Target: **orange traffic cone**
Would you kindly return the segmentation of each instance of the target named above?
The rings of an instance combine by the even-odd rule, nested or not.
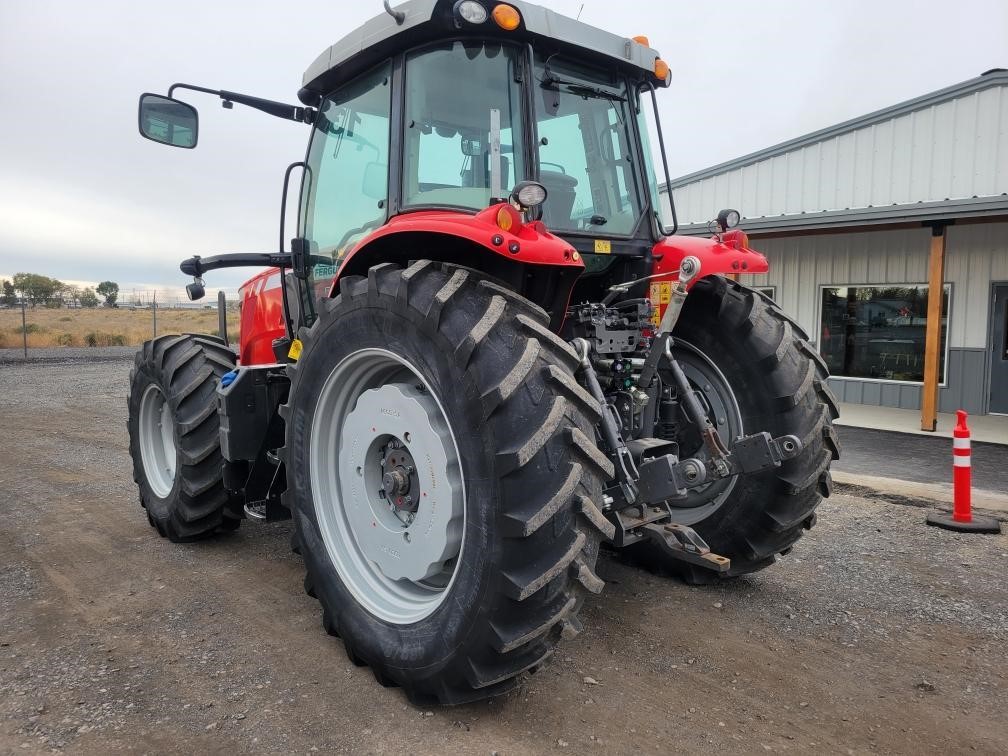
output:
[[[973,516],[971,509],[971,448],[970,433],[967,423],[967,411],[957,410],[957,424],[953,432],[953,510],[951,516],[944,513],[929,513],[926,518],[926,524],[954,531],[980,533],[1001,533],[1000,522],[994,518],[983,516]]]

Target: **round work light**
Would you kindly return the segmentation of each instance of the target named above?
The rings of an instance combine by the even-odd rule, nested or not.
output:
[[[476,25],[484,23],[488,17],[488,13],[485,7],[480,3],[475,0],[461,0],[454,5],[454,12],[456,17],[469,24]]]
[[[543,185],[533,181],[522,181],[517,184],[511,194],[511,198],[515,203],[524,208],[529,208],[537,206],[545,202],[547,195],[547,191]]]

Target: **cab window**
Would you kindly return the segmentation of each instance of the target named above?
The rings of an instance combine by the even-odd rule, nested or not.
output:
[[[403,202],[405,206],[442,206],[478,209],[487,208],[492,195],[495,172],[499,177],[499,196],[506,197],[515,183],[524,177],[521,139],[520,87],[516,79],[518,52],[516,48],[478,41],[456,42],[409,55],[406,60],[403,174]],[[494,147],[494,141],[499,141],[499,152]]]

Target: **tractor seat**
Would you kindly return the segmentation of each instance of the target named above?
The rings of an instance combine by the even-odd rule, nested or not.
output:
[[[570,228],[571,224],[571,217],[576,197],[577,179],[559,171],[540,170],[540,181],[547,191],[547,199],[543,206],[543,221],[547,227]]]

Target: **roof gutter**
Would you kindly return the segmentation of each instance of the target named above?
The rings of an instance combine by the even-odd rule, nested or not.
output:
[[[801,232],[881,225],[904,224],[925,224],[936,221],[995,216],[1008,217],[1008,194],[989,197],[980,197],[856,209],[849,209],[755,218],[744,218],[740,226],[748,235],[757,236],[785,232]],[[695,223],[681,226],[678,234],[694,236],[711,234],[707,224]]]

